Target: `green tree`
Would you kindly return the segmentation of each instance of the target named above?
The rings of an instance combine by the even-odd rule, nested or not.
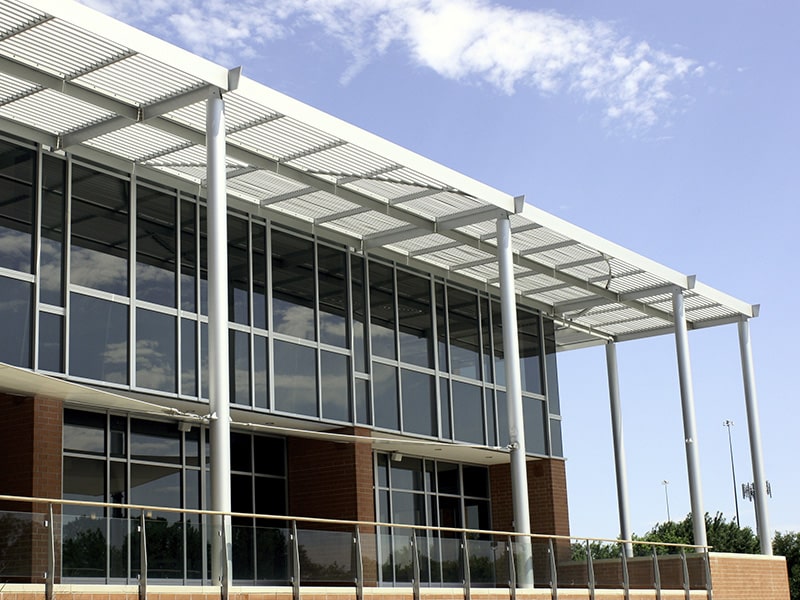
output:
[[[750,527],[739,527],[734,520],[728,521],[719,511],[713,518],[707,512],[705,516],[708,544],[712,547],[712,551],[736,553],[754,554],[759,552],[759,540]],[[694,544],[693,521],[690,513],[684,520],[675,522],[659,523],[643,536],[633,536],[633,540],[663,543]],[[636,554],[648,554],[652,551],[644,546],[636,546]],[[668,553],[671,549],[662,547],[656,550],[660,553]]]
[[[800,533],[794,532],[787,532],[783,534],[776,532],[773,542],[773,554],[786,557],[789,582],[791,600],[800,600]]]

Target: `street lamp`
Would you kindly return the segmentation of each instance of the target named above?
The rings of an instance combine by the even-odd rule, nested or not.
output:
[[[732,449],[731,427],[734,426],[734,421],[726,419],[722,424],[727,428],[728,432],[730,456],[732,474],[733,486],[733,491],[735,503],[736,519],[737,528],[740,525],[737,488],[735,472],[733,448]]]
[[[669,481],[667,480],[662,480],[662,485],[664,485],[665,495],[667,518],[668,522],[671,522],[669,503],[668,490]]]

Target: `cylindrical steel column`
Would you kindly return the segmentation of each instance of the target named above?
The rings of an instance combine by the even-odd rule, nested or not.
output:
[[[500,281],[503,347],[505,363],[510,449],[513,511],[515,531],[526,534],[531,533],[527,475],[523,409],[522,400],[517,317],[516,308],[510,221],[507,216],[497,219],[497,230],[499,277]],[[517,538],[523,562],[517,570],[519,587],[533,587],[532,555],[530,537]]]
[[[231,512],[229,373],[228,330],[227,208],[226,193],[226,149],[224,103],[220,91],[216,91],[207,100],[207,147],[208,301],[209,325],[208,365],[210,390],[210,448],[211,510]],[[215,517],[213,521],[211,562],[213,582],[229,589],[232,572],[231,563],[231,517]]]
[[[622,416],[619,389],[616,346],[614,342],[608,342],[606,346],[606,354],[611,418],[617,491],[621,538],[630,541],[632,533],[630,525],[626,461],[624,446]],[[626,557],[633,557],[632,543],[625,543],[624,548]]]
[[[673,293],[673,304],[677,358],[685,441],[685,445],[694,535],[694,543],[698,545],[707,545],[707,537],[703,505],[699,458],[699,451],[697,438],[693,391],[687,328],[686,324],[683,291],[676,288]]]
[[[739,341],[742,367],[744,390],[755,492],[756,524],[762,555],[773,555],[766,497],[766,480],[764,470],[759,416],[752,357],[752,351],[748,319],[743,319],[738,324]]]

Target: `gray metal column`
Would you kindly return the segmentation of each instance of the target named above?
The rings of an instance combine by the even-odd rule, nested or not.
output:
[[[738,323],[739,342],[742,367],[744,390],[755,492],[756,524],[762,555],[773,555],[766,497],[766,480],[764,470],[759,416],[753,366],[751,341],[748,320],[744,319]]]
[[[531,533],[526,462],[526,455],[519,355],[518,332],[510,222],[508,216],[497,219],[497,234],[503,341],[505,364],[509,431],[513,511],[515,531],[526,534]],[[533,587],[532,553],[530,537],[517,538],[523,564],[517,569],[519,587]]]
[[[224,104],[221,91],[215,91],[207,100],[207,140],[208,267],[209,357],[210,408],[211,414],[210,433],[211,510],[226,512],[231,510],[229,375],[228,330],[227,208],[226,193],[226,148]],[[212,581],[226,589],[230,589],[231,559],[231,517],[215,517],[212,532]]]
[[[698,443],[697,438],[692,380],[687,329],[685,315],[683,291],[677,288],[673,291],[673,305],[678,369],[685,440],[685,445],[691,505],[693,519],[694,543],[698,545],[707,545],[707,537],[702,496]]]
[[[618,505],[620,525],[620,534],[622,539],[630,540],[632,534],[630,524],[629,512],[626,461],[624,446],[622,418],[619,389],[616,345],[613,341],[606,344],[606,354],[611,417]],[[624,548],[626,557],[633,557],[632,543],[625,543]]]

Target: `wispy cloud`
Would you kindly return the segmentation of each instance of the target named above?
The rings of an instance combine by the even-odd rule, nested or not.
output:
[[[703,74],[703,67],[694,60],[654,48],[645,41],[634,41],[607,22],[574,19],[554,12],[514,9],[484,0],[284,0],[280,2],[241,0],[234,7],[222,0],[83,0],[86,4],[170,39],[223,64],[238,64],[265,54],[269,40],[285,38],[302,29],[315,28],[338,41],[352,59],[343,69],[341,80],[345,84],[392,46],[404,49],[415,64],[429,68],[447,79],[493,86],[507,95],[527,86],[545,94],[568,93],[601,107],[607,120],[635,128],[652,126],[674,110],[681,95],[675,91],[685,79]]]

